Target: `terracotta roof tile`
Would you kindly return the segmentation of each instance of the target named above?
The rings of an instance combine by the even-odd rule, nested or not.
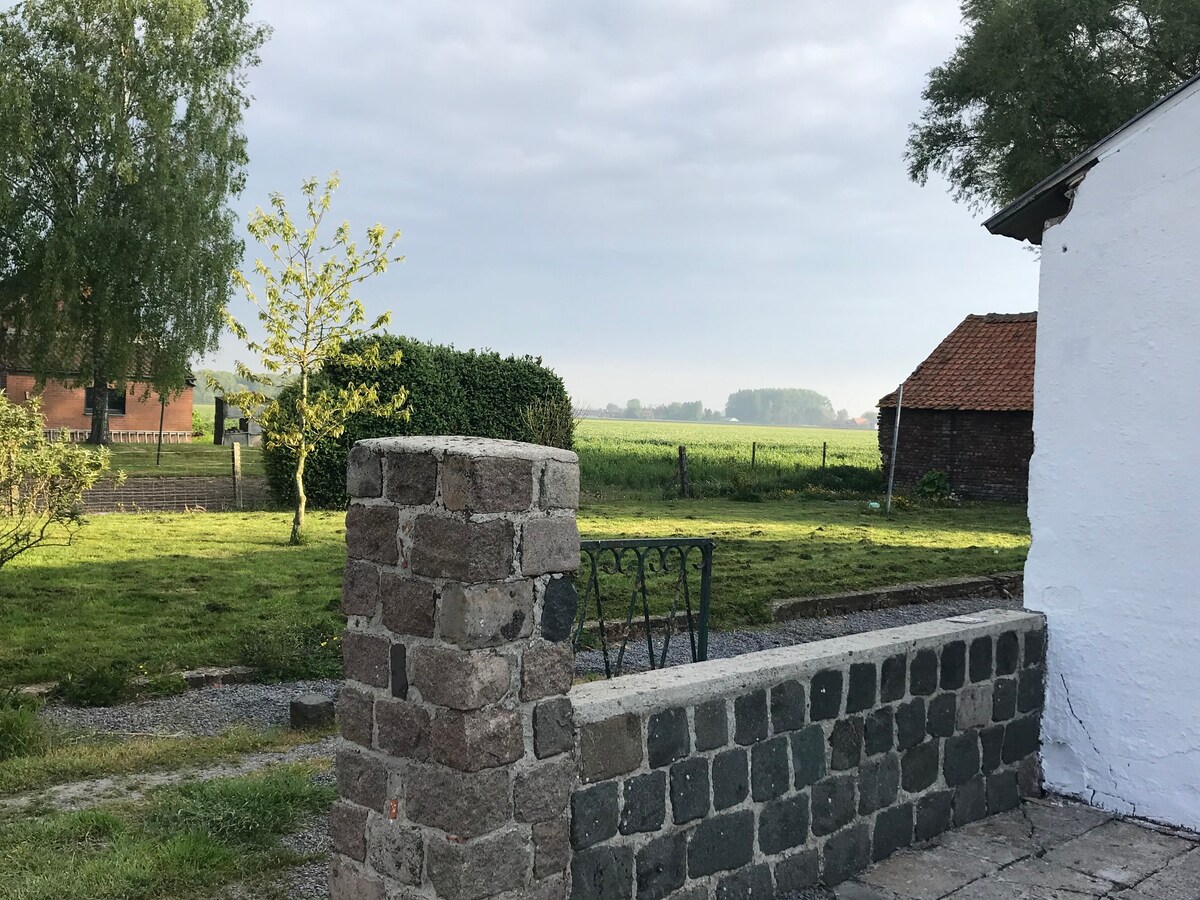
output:
[[[999,411],[1032,410],[1037,313],[970,315],[941,343],[904,383],[904,408],[985,410]],[[879,407],[895,407],[896,391],[879,400]]]

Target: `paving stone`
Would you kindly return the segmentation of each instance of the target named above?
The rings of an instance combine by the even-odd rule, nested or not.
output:
[[[837,720],[834,725],[829,736],[830,754],[830,767],[834,770],[844,770],[857,767],[861,759],[864,737],[864,723],[860,716]]]
[[[843,674],[841,670],[822,670],[814,675],[810,683],[810,716],[813,721],[836,719],[842,712]]]
[[[887,658],[882,665],[881,670],[880,701],[884,703],[890,703],[903,699],[907,689],[907,657],[903,655],[898,655]]]
[[[1019,811],[1005,815],[1014,816],[1018,815],[1032,826],[1032,836],[1040,847],[1053,848],[1113,820],[1114,816],[1110,813],[1078,803],[1047,800],[1024,802]]]
[[[789,680],[771,688],[770,697],[770,709],[772,729],[773,733],[778,734],[798,729],[804,725],[806,720],[805,707],[805,688],[798,680]]]
[[[571,796],[571,817],[570,830],[572,847],[579,852],[617,835],[619,817],[618,784],[614,780],[573,792]]]
[[[976,777],[954,788],[953,815],[955,826],[962,826],[979,820],[987,816],[985,783],[982,777]]]
[[[895,735],[894,709],[890,705],[878,709],[866,717],[864,726],[865,752],[869,755],[874,755],[891,750],[895,742]]]
[[[927,721],[926,725],[928,733],[931,737],[948,737],[954,734],[956,729],[957,711],[957,696],[953,693],[942,693],[930,700],[928,704]]]
[[[938,845],[993,864],[997,868],[1009,865],[1018,860],[1030,856],[1033,851],[1026,834],[1024,841],[1020,836],[1009,836],[1001,829],[985,827],[992,819],[984,819],[964,827],[948,831],[937,839]]]
[[[543,594],[543,603],[541,617],[541,630],[543,638],[552,642],[565,642],[572,636],[578,611],[578,594],[571,577],[553,577],[546,584]]]
[[[827,885],[837,885],[868,867],[871,862],[871,832],[867,822],[861,822],[832,835],[821,850],[821,872],[822,882]]]
[[[696,757],[674,764],[670,770],[670,792],[674,823],[679,824],[703,817],[708,814],[710,807],[710,785],[708,760],[702,757]]]
[[[1018,635],[1012,631],[1001,633],[997,640],[995,658],[997,676],[1011,675],[1016,672],[1019,664],[1020,648]]]
[[[687,756],[690,750],[690,736],[686,708],[674,708],[651,716],[647,723],[647,753],[649,765],[653,768],[662,767]]]
[[[653,840],[638,850],[636,860],[637,900],[662,900],[684,884],[686,877],[686,834],[682,832]]]
[[[767,803],[762,806],[759,818],[759,848],[765,855],[773,855],[804,844],[808,837],[810,821],[809,798],[805,792],[792,797]]]
[[[914,830],[914,809],[912,803],[906,803],[884,810],[876,817],[872,840],[872,859],[876,861],[882,860],[898,850],[911,846]]]
[[[641,719],[632,713],[581,726],[580,733],[581,772],[584,782],[596,781],[631,772],[643,763],[643,745]],[[559,701],[546,701],[552,704]]]
[[[907,750],[918,745],[924,741],[927,733],[926,728],[927,714],[926,703],[923,698],[916,698],[898,706],[895,713],[897,736],[897,747],[902,750]]]
[[[859,876],[859,880],[873,886],[894,892],[902,897],[914,900],[937,900],[994,871],[993,864],[950,849],[935,846],[919,851],[902,851],[871,867]]]
[[[939,761],[939,747],[937,741],[930,741],[906,751],[902,757],[902,784],[905,791],[912,793],[923,791],[931,786],[937,778]]]
[[[826,775],[826,740],[822,727],[818,725],[811,725],[791,735],[792,761],[794,776],[794,787],[800,789],[814,783]]]
[[[957,728],[961,731],[973,728],[981,728],[991,723],[993,710],[992,687],[990,683],[967,685],[959,694],[957,704]]]
[[[993,644],[991,636],[983,636],[972,641],[970,646],[968,668],[969,680],[973,683],[983,682],[993,678]]]
[[[521,529],[521,544],[520,563],[521,573],[526,576],[574,572],[580,566],[580,542],[576,519],[572,515],[533,520],[525,523]]]
[[[820,836],[831,834],[850,822],[855,816],[855,796],[856,778],[852,775],[839,775],[829,777],[818,782],[812,788],[811,799],[812,809],[811,813],[812,831],[814,835]]]
[[[737,697],[734,702],[735,724],[735,740],[738,744],[747,745],[765,739],[768,735],[768,708],[766,690],[759,690]]]
[[[938,680],[938,657],[936,651],[926,649],[917,652],[912,659],[909,675],[909,690],[915,696],[927,696],[936,692]]]
[[[534,600],[533,581],[526,579],[521,581],[467,585],[449,584],[442,590],[441,618],[441,638],[464,649],[477,649],[499,646],[528,636],[532,633]],[[432,635],[431,619],[428,637]]]
[[[744,749],[736,748],[717,753],[712,762],[712,785],[714,808],[719,811],[738,804],[748,796],[750,779],[748,754]]]
[[[569,698],[561,697],[540,702],[534,707],[533,720],[535,754],[540,760],[574,749],[574,729],[573,706]],[[620,761],[616,755],[606,755],[594,745],[595,734],[589,737],[586,727],[583,731],[584,738],[580,746],[591,748],[591,755],[585,758],[584,771],[592,776],[583,780],[595,780],[607,776],[605,766],[618,765]],[[641,763],[640,729],[636,749],[637,761],[622,771],[629,771]],[[627,747],[618,747],[612,749],[614,754],[624,751],[632,758],[633,752]]]
[[[1196,900],[1200,895],[1200,848],[1194,848],[1171,860],[1165,867],[1138,884],[1137,891],[1143,897],[1155,900]],[[1129,891],[1114,895],[1120,900],[1138,900]]]
[[[846,704],[846,713],[851,714],[868,710],[875,706],[877,697],[878,673],[874,663],[854,663],[850,667]]]
[[[571,900],[633,900],[634,857],[632,848],[607,845],[574,854],[571,865]]]
[[[1043,859],[1030,858],[1021,861],[991,876],[975,882],[951,894],[947,900],[1038,900],[1079,900],[1083,898],[1104,896],[1113,887],[1111,882],[1094,878],[1048,862]]]
[[[778,892],[799,890],[816,884],[819,879],[819,857],[816,849],[806,849],[790,855],[780,860],[775,864],[774,871],[776,885]]]
[[[833,900],[895,900],[896,895],[890,892],[884,892],[855,881],[850,881],[840,884],[833,892]]]
[[[926,794],[917,799],[916,806],[915,836],[918,841],[930,840],[950,829],[952,822],[953,793],[949,791],[940,791]]]
[[[878,758],[864,761],[859,770],[859,815],[867,815],[894,803],[898,792],[900,780],[900,768],[899,755],[889,754]]]
[[[772,799],[781,795],[788,790],[790,777],[788,740],[786,736],[779,736],[753,746],[751,752],[751,790],[754,801],[760,802]]]
[[[756,900],[773,897],[774,891],[770,867],[764,863],[742,870],[721,880],[718,884],[716,892],[716,900]]]
[[[1113,820],[1062,844],[1046,854],[1045,860],[1121,885],[1131,886],[1166,866],[1173,859],[1193,850],[1195,845],[1181,838],[1163,834],[1125,821]]]
[[[696,739],[696,750],[705,751],[725,746],[729,741],[727,703],[723,700],[716,700],[699,704],[694,711]]]
[[[754,832],[754,813],[748,810],[717,815],[707,818],[688,834],[688,874],[690,878],[697,878],[727,870],[736,869],[749,863],[753,854]]]
[[[969,731],[947,738],[944,743],[943,756],[943,770],[946,784],[953,787],[963,784],[980,773],[980,752],[977,732]]]
[[[666,812],[667,776],[665,771],[660,770],[628,779],[624,783],[622,793],[623,799],[619,824],[619,832],[624,835],[657,831],[664,824]]]

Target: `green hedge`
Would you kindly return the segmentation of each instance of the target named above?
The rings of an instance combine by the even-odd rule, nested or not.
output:
[[[318,508],[340,508],[346,505],[345,476],[348,452],[357,440],[384,436],[455,434],[525,441],[535,440],[526,412],[530,407],[549,402],[569,409],[570,401],[561,378],[534,357],[503,357],[495,352],[459,351],[451,347],[424,343],[408,337],[382,335],[368,340],[379,343],[384,358],[399,349],[403,355],[402,363],[368,375],[342,364],[329,366],[312,381],[312,388],[350,383],[376,382],[382,395],[391,394],[403,387],[408,393],[411,416],[408,421],[372,416],[352,417],[342,438],[320,444],[307,460],[305,484],[309,505]],[[291,454],[277,449],[265,449],[264,459],[271,490],[277,500],[289,505],[294,497],[292,481],[294,466]],[[360,350],[366,341],[346,345],[348,354]],[[292,385],[280,395],[285,404],[296,390]]]

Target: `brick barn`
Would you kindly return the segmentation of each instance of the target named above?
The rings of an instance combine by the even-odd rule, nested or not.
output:
[[[110,440],[115,443],[157,442],[161,413],[164,443],[190,442],[192,434],[192,426],[194,379],[189,377],[183,391],[177,396],[169,399],[163,410],[159,394],[149,389],[145,382],[131,381],[124,388],[112,387],[109,393],[109,418]],[[93,387],[75,387],[76,380],[71,376],[48,380],[40,389],[31,370],[0,367],[0,388],[12,403],[21,403],[36,395],[41,395],[43,413],[48,430],[58,431],[66,427],[75,441],[86,441],[91,429]]]
[[[895,478],[897,490],[908,491],[931,469],[948,474],[953,492],[964,498],[1021,501],[1027,500],[1029,462],[1033,449],[1033,387],[1037,313],[969,315],[904,382]],[[885,473],[890,465],[897,397],[894,391],[879,401],[879,444]]]

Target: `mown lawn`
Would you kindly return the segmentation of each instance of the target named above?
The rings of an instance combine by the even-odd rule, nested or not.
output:
[[[48,681],[111,661],[144,666],[151,674],[204,665],[267,664],[308,654],[336,667],[340,582],[344,556],[344,515],[320,512],[309,515],[310,542],[301,548],[287,547],[288,517],[285,513],[156,514],[95,516],[72,546],[29,553],[0,570],[0,686]],[[1029,545],[1028,524],[1022,507],[995,504],[903,511],[888,519],[857,504],[792,500],[760,503],[724,501],[615,501],[587,503],[578,516],[584,538],[711,536],[717,540],[713,585],[713,623],[716,628],[766,621],[771,600],[909,581],[1020,569]]]

